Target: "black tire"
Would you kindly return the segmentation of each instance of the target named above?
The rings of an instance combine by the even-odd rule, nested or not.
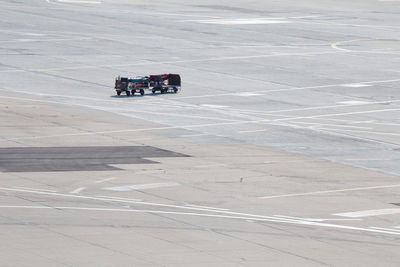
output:
[[[175,86],[173,89],[174,93],[177,93],[178,91],[178,90]]]
[[[166,90],[165,89],[161,89],[161,94],[165,94]]]
[[[140,93],[143,97],[144,93],[144,90],[142,89],[140,89]]]
[[[130,96],[130,91],[126,91],[126,95],[129,96]]]
[[[154,95],[156,91],[154,90],[152,90],[152,92]]]
[[[117,91],[117,95],[120,96],[121,92],[119,91]]]

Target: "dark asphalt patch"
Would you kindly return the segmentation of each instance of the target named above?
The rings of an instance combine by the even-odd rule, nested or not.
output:
[[[122,170],[119,168],[111,166],[109,164],[139,164],[158,163],[146,158],[173,157],[189,157],[183,154],[148,146],[91,146],[89,147],[27,147],[5,148],[0,148],[0,171],[5,172],[43,172],[66,171],[94,171],[117,170]]]

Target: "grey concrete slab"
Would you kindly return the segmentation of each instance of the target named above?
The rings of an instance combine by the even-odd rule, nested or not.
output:
[[[17,161],[1,161],[0,184],[0,237],[0,266],[303,266],[398,266],[399,216],[398,210],[400,142],[399,105],[399,4],[395,1],[291,1],[195,1],[59,0],[7,1],[0,3],[0,150],[2,158],[10,158],[12,151],[20,150]],[[180,73],[183,81],[183,90],[178,94],[148,94],[143,97],[117,97],[113,88],[115,75],[146,75],[155,73]],[[37,155],[27,161],[28,151],[47,150],[51,163]],[[72,163],[65,155],[58,161],[52,152],[61,148],[71,151]],[[86,162],[79,164],[75,149],[84,147]],[[139,147],[151,150],[133,154],[123,150]],[[110,149],[123,155],[124,160],[108,153]]]
[[[119,169],[109,165],[122,164],[137,164],[154,163],[156,162],[143,158],[164,157],[180,157],[187,156],[182,154],[147,146],[94,146],[88,147],[26,147],[0,148],[0,169],[4,172],[41,172],[64,171],[86,171],[115,170]]]
[[[90,133],[91,139],[113,148],[112,144],[129,145],[136,143],[152,144],[165,150],[174,151],[191,157],[152,157],[156,164],[113,164],[123,171],[30,172],[2,173],[0,186],[2,235],[9,245],[3,249],[8,252],[3,261],[23,266],[29,262],[35,265],[112,265],[116,262],[120,265],[156,266],[169,265],[239,265],[262,266],[266,264],[283,265],[346,265],[355,261],[375,265],[383,262],[390,267],[397,264],[398,215],[394,214],[349,218],[332,215],[342,212],[394,209],[398,192],[398,176],[390,176],[306,156],[302,156],[260,146],[252,147],[245,145],[199,145],[153,133],[136,132],[133,137],[129,131],[135,131],[135,124],[128,130],[124,122],[118,121],[119,116],[105,113],[95,119],[97,127],[101,123],[103,129],[97,133]],[[83,108],[68,110],[63,106],[36,104],[36,117],[47,114],[42,129],[58,127],[74,129],[76,121],[67,119],[71,117],[86,121],[99,111],[89,111],[85,116]],[[83,138],[94,125],[82,124],[80,130],[70,135],[62,133],[62,138],[37,136],[17,138],[33,146],[50,140],[54,143],[70,143],[73,150],[90,140]],[[8,101],[8,120],[30,121],[20,106]],[[111,191],[106,188],[150,184],[159,186],[141,190]],[[11,127],[15,131],[28,134],[30,124],[21,123]],[[5,147],[18,141],[10,138],[2,141]],[[15,259],[15,251],[24,251],[26,257]],[[137,121],[136,129],[144,128],[143,122]],[[38,148],[47,151],[55,150],[51,142],[48,149]],[[20,151],[27,151],[26,144],[22,145]],[[176,186],[164,186],[173,181]],[[4,148],[12,151],[16,148]]]

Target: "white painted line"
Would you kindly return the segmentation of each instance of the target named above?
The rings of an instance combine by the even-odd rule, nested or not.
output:
[[[40,100],[35,99],[29,101],[42,102],[51,102],[59,104],[68,105],[73,105],[80,106],[89,107],[102,110],[110,111],[109,109],[104,109],[104,103],[115,103],[115,101],[109,100],[100,99],[83,97],[51,94],[36,93],[35,96],[49,96],[57,98],[64,97],[70,99],[87,99],[93,101],[97,101],[101,103],[100,106],[94,106],[69,103]],[[169,116],[184,117],[195,119],[201,119],[217,121],[231,121],[229,122],[236,121],[231,119],[226,119],[214,117],[192,116],[185,115],[180,112],[179,114],[167,113],[169,114],[163,113],[152,112],[146,111],[140,111],[136,110],[135,112],[138,113],[153,114],[165,116]],[[167,101],[165,105],[171,108],[175,108],[179,109],[182,107],[188,107],[192,109],[198,108],[201,109],[196,105],[174,105],[169,102],[173,101]],[[145,105],[159,105],[162,103],[149,103],[149,101],[141,101],[140,104]],[[26,94],[32,94],[31,92],[23,91],[13,91],[18,92]],[[124,111],[123,109],[119,110],[113,109],[112,111],[120,113]],[[150,138],[140,138],[134,140],[145,140]],[[16,98],[10,97],[3,97],[6,98],[14,99]],[[5,89],[0,89],[0,90],[5,91],[10,91]],[[28,100],[23,98],[18,98],[21,100]],[[130,112],[130,109],[126,109],[127,112]]]
[[[84,4],[100,4],[103,2],[99,1],[95,1],[79,0],[56,0],[57,2],[66,3]]]
[[[145,137],[147,138],[135,138],[134,140],[135,142],[138,141],[153,140],[155,139],[150,137],[149,138]]]
[[[257,197],[260,199],[268,199],[279,198],[290,197],[303,196],[321,194],[325,194],[341,192],[356,191],[372,190],[376,189],[380,189],[391,188],[400,187],[400,184],[397,184],[393,185],[376,186],[370,187],[362,187],[354,188],[342,189],[334,190],[320,191],[292,194],[279,195],[271,196],[267,196]]]
[[[308,52],[288,53],[284,53],[264,54],[260,55],[242,56],[221,57],[217,57],[204,59],[182,60],[178,61],[173,61],[161,62],[157,63],[158,64],[167,64],[186,63],[199,62],[218,61],[233,60],[248,59],[263,58],[276,57],[280,57],[285,56],[283,57],[298,56],[308,56],[319,55],[332,54],[336,54],[340,52],[324,51],[326,52]],[[151,65],[156,64],[155,62],[148,62],[150,63],[146,65]]]
[[[190,17],[209,18],[217,19],[220,17],[216,16],[212,16],[200,14],[187,14],[179,13],[165,12],[165,9],[164,12],[156,12],[155,10],[147,11],[139,10],[135,10],[135,14],[143,14],[147,15],[160,17],[161,16],[174,16],[175,18],[182,17]],[[187,21],[191,21],[189,20],[184,20]]]
[[[167,182],[165,183],[156,183],[146,184],[130,185],[114,187],[102,188],[105,190],[117,191],[122,192],[136,190],[142,190],[158,188],[165,187],[172,187],[181,185],[180,183],[174,182]]]
[[[115,102],[112,100],[107,100],[99,98],[93,98],[80,96],[76,95],[74,96],[70,95],[52,94],[35,92],[22,90],[15,90],[15,91],[3,88],[0,88],[1,91],[11,92],[15,92],[23,94],[29,94],[35,96],[45,97],[60,98],[66,98],[76,100],[88,100],[105,102],[110,103]],[[4,97],[7,98],[13,98],[11,97]],[[55,103],[61,103],[59,102],[52,102]],[[37,101],[40,101],[40,99],[37,99]]]
[[[6,208],[15,209],[19,208],[24,209],[40,209],[63,210],[74,210],[97,211],[103,211],[126,212],[153,213],[156,214],[165,214],[186,215],[197,216],[210,217],[223,218],[242,219],[247,220],[260,221],[279,222],[301,224],[312,225],[315,223],[306,221],[288,220],[283,218],[281,219],[272,217],[268,218],[256,218],[244,216],[221,215],[217,214],[198,213],[182,212],[167,211],[153,210],[146,210],[130,209],[126,208],[122,209],[114,208],[105,208],[83,207],[59,206],[25,206],[1,205],[0,208]],[[220,211],[215,210],[215,212],[222,213],[230,213],[232,212]]]
[[[229,106],[220,105],[206,104],[202,104],[199,106],[209,108],[221,109],[222,108],[226,108]]]
[[[161,130],[178,129],[186,129],[197,128],[217,126],[228,125],[234,125],[250,123],[258,123],[255,121],[232,121],[234,122],[216,123],[202,124],[192,125],[172,126],[160,127],[148,128],[130,129],[111,131],[92,132],[78,133],[55,135],[39,136],[27,137],[9,138],[6,140],[0,140],[3,141],[26,140],[34,139],[47,138],[61,137],[68,136],[78,136],[93,135],[102,134],[123,133],[132,132],[155,131]],[[48,102],[62,104],[71,105],[65,103],[52,101],[32,100],[39,102]],[[12,99],[24,100],[28,99],[14,98]],[[13,98],[11,97],[3,97],[6,98]],[[269,121],[267,120],[261,120],[264,121]]]
[[[38,33],[24,32],[26,33],[18,33],[21,35],[29,36],[33,36],[40,37],[45,36],[48,34]]]
[[[375,227],[371,227],[369,228],[375,229],[389,231],[395,231],[400,233],[400,230],[389,228]]]
[[[284,163],[302,163],[307,162],[307,160],[285,160]],[[278,163],[282,163],[282,161],[280,160],[273,160],[269,161],[265,161],[262,163],[267,164]],[[301,149],[306,149],[305,147]]]
[[[3,141],[28,140],[32,139],[47,138],[59,137],[70,136],[77,136],[92,135],[101,134],[122,133],[131,132],[152,131],[174,129],[186,129],[219,126],[232,125],[249,124],[270,122],[270,123],[286,121],[290,121],[304,119],[324,118],[325,117],[340,116],[360,114],[375,113],[381,112],[396,111],[400,111],[400,108],[392,109],[369,110],[367,111],[353,112],[326,114],[310,116],[293,117],[277,119],[272,120],[268,119],[256,120],[239,120],[230,122],[199,124],[192,125],[172,126],[161,127],[147,128],[131,129],[111,131],[93,132],[77,133],[57,135],[39,136],[29,137],[7,138],[7,140],[0,140]],[[45,102],[49,102],[62,104],[71,105],[66,103],[51,101],[35,100],[31,101]],[[3,97],[6,98],[11,98],[21,100],[28,100],[23,98]],[[396,133],[391,135],[397,135]]]
[[[303,122],[293,122],[291,123],[300,124],[313,125],[313,127],[320,127],[327,126],[343,128],[363,129],[370,130],[368,129],[372,129],[371,127],[367,127],[357,126],[349,125],[333,124],[321,123]]]
[[[78,194],[87,188],[85,187],[82,187],[78,188],[70,192],[70,194]]]
[[[252,92],[242,92],[244,93],[239,93],[233,94],[234,96],[247,97],[256,96],[260,96],[264,94]]]
[[[400,235],[400,233],[395,230],[390,231],[386,230],[374,229],[370,228],[354,227],[342,225],[307,221],[290,220],[275,218],[259,218],[242,216],[238,216],[215,214],[196,213],[190,212],[177,212],[171,211],[151,210],[147,210],[129,209],[125,208],[123,209],[83,207],[79,207],[57,206],[53,207],[45,206],[7,206],[3,205],[5,206],[0,206],[0,208],[7,209],[36,209],[59,210],[74,210],[95,211],[120,212],[139,213],[160,214],[179,215],[190,216],[209,217],[214,218],[237,219],[248,221],[252,221],[271,222],[291,224],[311,226],[332,228],[337,229],[351,230],[363,232],[368,232],[385,234],[394,235]]]
[[[216,163],[218,164],[214,164],[198,165],[194,167],[196,168],[207,168],[216,167],[225,166],[227,165],[220,163]]]
[[[383,83],[385,83],[398,82],[400,79],[389,79],[389,80],[373,81],[362,82],[362,83],[367,84]]]
[[[160,173],[164,173],[166,172],[165,169],[153,169],[149,170],[143,170],[133,172],[136,174],[151,174]]]
[[[111,199],[87,196],[72,195],[66,194],[46,192],[42,192],[38,191],[17,189],[12,188],[0,187],[0,190],[17,192],[24,193],[31,193],[35,194],[57,196],[64,197],[68,197],[92,200],[105,201],[112,201],[126,203],[132,203],[144,205],[163,207],[168,207],[172,208],[207,211],[217,213],[220,215],[210,214],[201,214],[191,213],[175,212],[153,211],[147,211],[143,210],[138,212],[179,214],[183,215],[202,216],[209,217],[232,218],[256,221],[264,221],[312,226],[334,228],[338,229],[353,230],[357,231],[378,233],[398,235],[399,233],[392,231],[388,231],[373,229],[346,226],[342,225],[313,222],[284,219],[278,219],[275,217],[242,213],[226,211],[213,210],[201,208],[172,205],[156,203],[146,202],[139,202],[127,200]],[[15,208],[18,206],[1,206],[7,208]],[[51,207],[45,206],[41,208],[47,208],[51,209],[57,207]],[[234,215],[236,216],[221,215],[219,214],[225,214]],[[121,209],[117,211],[127,211]],[[24,206],[29,208],[31,206]]]
[[[107,178],[95,181],[95,183],[102,183],[108,181],[114,180],[118,178],[114,177],[109,177],[111,178]]]
[[[323,118],[322,121],[328,121],[339,122],[343,122],[349,124],[371,124],[376,125],[395,126],[400,126],[400,124],[398,123],[385,123],[377,122],[374,120],[359,120],[343,119],[327,118]],[[304,122],[295,122],[298,123],[306,123]]]
[[[344,159],[347,161],[385,161],[400,160],[400,159],[386,158],[354,158],[352,159]]]
[[[184,205],[190,207],[203,208],[215,210],[225,211],[229,211],[229,209],[221,208],[212,207],[208,206],[203,206],[190,204],[186,204]]]
[[[211,134],[207,133],[202,133],[200,134],[191,134],[178,136],[182,138],[190,137],[194,137],[207,136]]]
[[[251,20],[260,20],[258,19],[267,20],[274,20],[272,21],[279,20],[283,20],[298,19],[317,18],[322,17],[319,15],[309,15],[305,16],[299,16],[277,17],[268,17],[250,18],[232,19],[228,19],[231,20],[244,20],[242,19]],[[180,22],[201,22],[205,20],[203,20],[183,20]],[[214,17],[215,19],[226,20],[228,20],[220,17]]]
[[[368,210],[352,212],[339,213],[331,214],[333,215],[345,217],[356,218],[367,217],[374,216],[378,216],[395,214],[399,214],[400,212],[400,208],[393,208],[391,209],[384,209],[372,210]]]
[[[178,111],[180,113],[174,113],[168,112],[170,113],[162,112],[152,112],[147,110],[143,111],[140,111],[136,110],[135,113],[153,114],[158,115],[165,117],[178,117],[182,118],[201,119],[207,120],[222,121],[235,121],[231,119],[218,118],[214,117],[197,116],[189,115],[182,114],[182,110]],[[180,109],[182,108],[178,106],[168,105],[169,108],[173,108]],[[161,104],[145,103],[143,103],[143,102],[139,104],[150,105],[159,105]],[[208,107],[211,108],[221,108],[226,106],[219,106],[217,107]],[[200,108],[198,107],[192,106],[194,107],[190,107],[190,109],[196,109]],[[132,110],[128,110],[129,113]]]
[[[183,60],[172,61],[156,62],[150,61],[152,62],[142,62],[127,64],[121,64],[99,65],[84,65],[72,67],[59,68],[55,69],[36,69],[20,70],[21,72],[34,71],[61,71],[71,69],[97,69],[103,67],[110,67],[108,68],[117,67],[127,67],[149,65],[177,64],[182,63],[205,62],[221,61],[232,60],[251,59],[258,58],[281,57],[302,56],[322,55],[327,54],[336,54],[341,52],[335,51],[327,51],[325,52],[314,52],[292,53],[282,53],[266,54],[246,56],[219,57],[205,58],[201,59]],[[6,70],[0,72],[8,72]],[[233,95],[230,93],[226,95]]]
[[[296,117],[286,118],[271,120],[272,121],[285,121],[290,120],[309,119],[320,118],[337,116],[341,116],[352,115],[363,114],[376,113],[394,111],[400,111],[400,108],[394,108],[390,109],[381,109],[362,111],[351,112],[339,113],[335,113],[318,115],[308,116]]]
[[[220,123],[200,124],[196,125],[174,126],[164,127],[150,128],[134,129],[130,129],[115,131],[91,132],[82,133],[78,133],[58,135],[40,136],[29,137],[9,138],[5,140],[0,140],[2,142],[6,141],[23,140],[43,138],[48,138],[68,136],[78,136],[99,134],[122,133],[129,132],[150,131],[157,130],[178,129],[182,129],[204,127],[220,126],[227,125],[234,125],[254,123],[258,123],[283,121],[305,119],[311,119],[327,117],[332,116],[339,116],[355,114],[362,114],[378,112],[396,111],[400,110],[400,109],[385,109],[381,110],[373,110],[357,112],[352,112],[331,114],[327,114],[311,116],[296,117],[292,117],[280,119],[270,120],[269,119],[252,121],[248,120],[228,122],[224,123]],[[74,105],[74,104],[52,101],[28,99],[24,99],[19,97],[3,97],[5,98],[9,98],[21,100],[27,100],[41,102],[45,102],[61,104],[68,105]],[[398,80],[386,80],[381,82],[392,82]],[[371,141],[378,142],[375,140],[368,140]],[[392,101],[390,102],[395,102],[400,100]],[[84,106],[82,105],[76,104],[79,106]],[[372,81],[368,83],[374,83]]]
[[[241,134],[244,133],[252,133],[265,132],[269,130],[267,129],[262,129],[260,130],[255,130],[241,131],[237,132]]]
[[[332,221],[359,221],[363,219],[344,219],[326,218],[306,218],[296,217],[280,215],[273,215],[276,217],[292,219],[300,220],[311,221],[317,222]]]
[[[40,189],[25,187],[16,186],[15,188],[21,189],[34,190],[48,192],[52,192],[54,193],[59,191],[54,190],[44,189]]]
[[[294,87],[279,89],[260,90],[251,92],[252,93],[263,93],[261,94],[271,93],[291,91],[306,90],[318,89],[329,88],[338,86],[342,86],[344,84],[332,84],[328,85],[313,86],[301,87]],[[223,94],[214,94],[204,95],[190,96],[178,97],[175,99],[187,99],[211,97],[226,96],[236,95],[238,93],[225,93]],[[390,80],[373,81],[361,82],[364,84],[374,84],[385,83],[396,82],[400,81],[400,79],[394,79],[396,80]],[[378,101],[366,103],[366,105],[369,104],[388,104],[393,102],[399,102],[400,100],[390,100],[388,101]],[[295,109],[285,110],[286,111],[291,111],[302,110],[303,108],[299,109]],[[336,105],[334,106],[321,106],[324,108],[330,107],[334,108],[338,106]],[[264,81],[258,80],[257,82],[265,83]],[[311,107],[311,109],[316,108],[321,108],[319,107]],[[237,77],[235,78],[243,79],[245,79],[241,77]],[[282,111],[278,111],[276,112],[280,112]],[[309,108],[304,108],[307,109]]]
[[[364,101],[358,101],[355,100],[351,101],[345,101],[337,102],[338,104],[353,105],[363,105],[370,104],[370,102]]]
[[[325,132],[332,135],[336,135],[346,137],[348,138],[349,137],[353,139],[356,139],[368,142],[372,142],[374,143],[386,145],[390,144],[392,145],[393,143],[380,140],[372,138],[357,136],[359,135],[349,134],[345,132],[341,132],[334,129],[330,130],[324,130],[323,128],[319,128],[318,131]],[[397,175],[396,173],[395,175]]]
[[[111,200],[120,200],[135,201],[139,202],[143,201],[140,199],[136,199],[126,198],[111,196],[97,196],[103,198],[107,198]]]
[[[73,41],[92,40],[92,38],[88,37],[78,37],[76,38],[63,38],[45,39],[46,38],[38,39],[33,39],[23,38],[8,40],[0,41],[0,43],[4,43],[23,42],[60,42]],[[18,71],[25,72],[25,70],[10,70],[11,71]],[[5,70],[0,71],[3,72],[9,72],[9,70]]]
[[[369,84],[355,83],[354,83],[352,84],[344,84],[341,86],[346,87],[354,88],[369,87],[373,85]]]
[[[122,203],[128,203],[141,205],[148,206],[162,207],[169,208],[173,208],[189,210],[204,211],[234,215],[247,216],[260,218],[267,219],[271,218],[276,219],[275,217],[260,215],[251,214],[235,212],[225,211],[216,210],[203,208],[191,207],[176,205],[166,204],[147,202],[137,201],[129,199],[111,198],[107,198],[88,196],[69,194],[45,192],[30,190],[17,189],[13,188],[0,187],[0,190],[24,193],[25,193],[54,196],[74,198],[91,200],[98,201],[112,201]]]
[[[210,24],[229,25],[244,25],[265,24],[273,24],[290,23],[290,21],[284,20],[280,20],[268,18],[248,18],[246,19],[223,19],[203,20],[192,20],[192,22],[196,22],[206,24]]]
[[[344,129],[334,128],[336,129],[325,127],[320,127],[320,129],[330,131],[339,131],[348,132],[359,133],[363,133],[377,135],[394,136],[400,136],[400,133],[396,133],[382,132],[371,131],[363,130],[356,130]]]
[[[368,123],[372,124],[376,124],[375,120],[358,120],[342,119],[326,118],[321,120],[325,120],[332,121],[342,122],[350,124],[368,124]],[[398,124],[399,125],[400,127],[400,124]]]

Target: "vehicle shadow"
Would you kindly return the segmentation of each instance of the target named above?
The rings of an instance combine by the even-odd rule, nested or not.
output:
[[[120,94],[122,95],[112,95],[109,97],[114,98],[139,98],[151,96],[152,97],[157,97],[165,95],[175,95],[179,93],[179,90],[177,93],[173,92],[169,92],[161,93],[157,92],[155,93],[146,93],[143,95],[138,94],[130,95],[129,96],[123,93]]]
[[[129,95],[129,96],[125,94],[120,94],[122,95],[112,95],[109,97],[114,98],[141,98],[145,96],[146,95],[139,95],[141,94],[137,95]]]

